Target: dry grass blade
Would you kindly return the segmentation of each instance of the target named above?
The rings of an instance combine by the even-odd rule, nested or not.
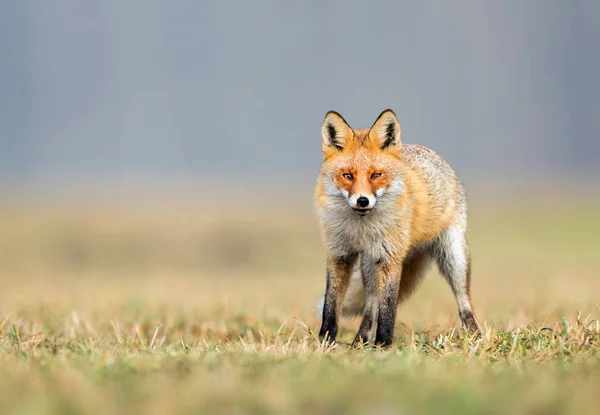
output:
[[[5,319],[4,319],[0,325],[0,331],[2,331],[2,330],[12,315],[12,313],[8,313],[8,314]]]
[[[158,324],[155,329],[154,333],[149,346],[150,349],[153,349],[159,330],[161,329],[163,325],[162,324]]]

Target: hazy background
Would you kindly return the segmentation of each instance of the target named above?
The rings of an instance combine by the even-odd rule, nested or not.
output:
[[[289,189],[290,184],[309,195],[320,163],[320,125],[326,110],[339,110],[354,127],[368,127],[383,108],[394,108],[402,124],[404,141],[429,145],[448,159],[468,184],[488,180],[510,182],[515,175],[522,175],[519,184],[551,182],[557,178],[593,177],[599,171],[600,151],[600,2],[594,0],[480,1],[322,1],[316,2],[244,1],[17,1],[0,2],[0,175],[3,186],[19,187],[118,186],[161,188],[184,185],[223,187],[225,182],[247,189],[260,183]]]
[[[190,413],[196,406],[242,412],[311,413],[393,409],[381,397],[405,412],[516,413],[582,413],[600,405],[598,343],[600,276],[600,86],[600,0],[215,1],[137,0],[0,0],[0,413],[90,413]],[[306,341],[309,332],[318,333],[321,321],[315,305],[325,289],[325,251],[311,203],[321,157],[321,123],[327,110],[338,110],[354,127],[368,127],[386,107],[398,114],[405,142],[428,145],[450,161],[466,185],[470,202],[468,238],[472,257],[472,302],[487,335],[470,341],[457,335],[460,321],[451,288],[434,270],[411,299],[400,307],[395,331],[398,348],[385,356],[346,349],[358,329],[359,319],[341,322],[340,347],[331,354]]]
[[[0,302],[35,303],[53,296],[63,305],[102,293],[97,304],[156,293],[179,305],[210,305],[225,297],[237,304],[280,304],[278,311],[288,318],[292,306],[309,315],[324,286],[325,253],[311,206],[313,189],[321,159],[321,123],[327,110],[339,110],[354,127],[369,127],[383,108],[393,108],[400,118],[404,141],[429,145],[451,162],[467,186],[470,201],[469,236],[473,252],[474,292],[478,309],[488,317],[513,315],[515,325],[519,319],[514,292],[527,297],[530,316],[539,304],[531,292],[562,299],[542,306],[597,304],[597,251],[600,156],[600,1],[436,1],[338,2],[68,1],[0,1],[0,274],[6,282]],[[413,316],[444,325],[456,317],[454,299],[441,279],[434,279],[424,297],[442,296],[448,312],[440,313],[429,300]],[[405,313],[402,319],[409,325],[418,320]],[[65,280],[66,291],[61,291],[56,279]],[[573,189],[592,198],[573,197]]]

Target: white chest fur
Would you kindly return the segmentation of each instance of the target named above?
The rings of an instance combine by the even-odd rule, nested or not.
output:
[[[390,228],[394,226],[397,220],[397,216],[387,212],[374,210],[362,217],[349,209],[335,209],[321,212],[321,216],[326,244],[332,254],[342,256],[354,253],[364,254],[372,258],[381,258],[387,256],[392,248],[388,236]]]

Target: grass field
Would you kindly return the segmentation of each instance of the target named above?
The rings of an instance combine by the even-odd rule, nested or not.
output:
[[[351,349],[349,345],[359,321],[345,321],[337,347],[324,347],[314,338],[320,323],[314,307],[324,288],[324,253],[309,205],[237,212],[226,208],[210,210],[194,203],[60,204],[13,203],[0,208],[0,413],[150,413],[327,413],[594,414],[600,406],[600,258],[597,238],[600,233],[600,203],[533,198],[510,206],[472,203],[469,236],[473,258],[473,301],[485,333],[471,338],[461,331],[453,297],[447,284],[433,271],[416,295],[399,310],[395,345],[389,350]]]

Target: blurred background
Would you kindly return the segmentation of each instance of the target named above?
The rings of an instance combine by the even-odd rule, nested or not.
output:
[[[593,303],[598,265],[593,249],[599,228],[597,193],[600,168],[600,1],[394,1],[248,2],[208,1],[19,1],[0,4],[0,224],[0,270],[4,279],[3,304],[50,301],[81,306],[105,293],[97,305],[139,297],[194,306],[228,301],[262,311],[273,303],[284,317],[296,310],[309,316],[314,299],[323,291],[323,252],[312,210],[312,193],[321,159],[320,128],[325,111],[336,109],[355,127],[368,127],[384,108],[393,108],[402,124],[403,141],[431,146],[450,162],[466,184],[471,201],[475,301],[488,317],[512,315],[512,324],[519,324],[519,310],[533,310],[536,316],[556,310],[556,301],[540,307],[533,297],[556,298],[567,308]],[[419,306],[405,317],[444,324],[457,319],[451,294],[438,278],[424,292],[442,297],[448,313],[442,314],[432,304]]]

